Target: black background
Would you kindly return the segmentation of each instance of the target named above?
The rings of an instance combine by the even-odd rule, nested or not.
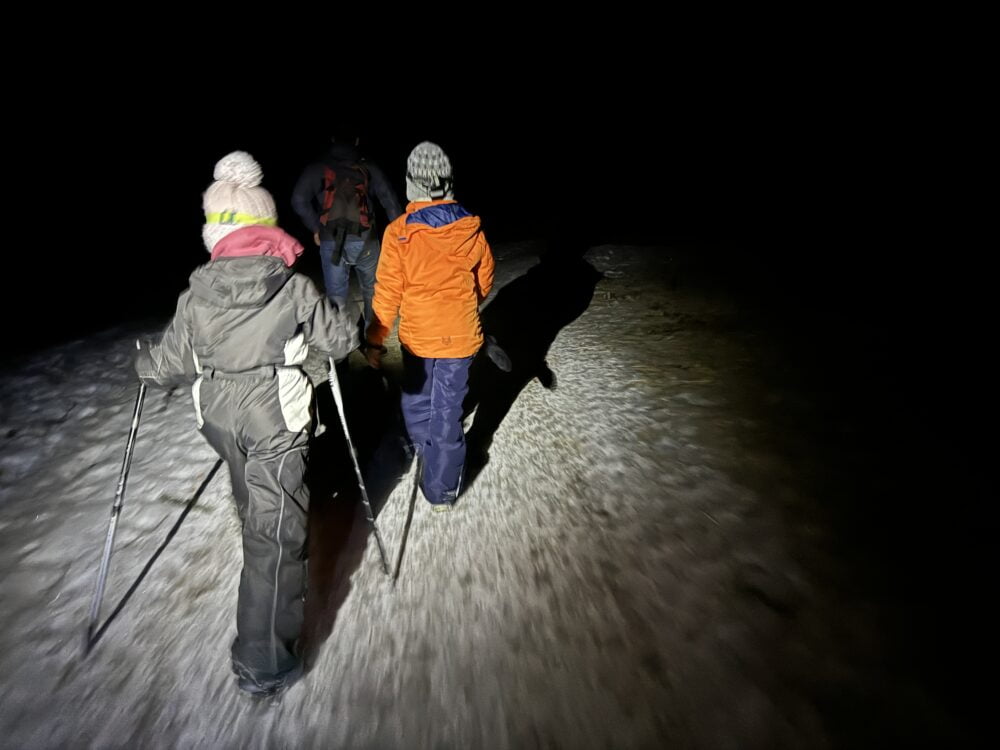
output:
[[[30,238],[15,255],[15,274],[30,283],[17,285],[69,314],[47,331],[9,332],[25,346],[75,335],[95,326],[146,313],[161,314],[165,300],[176,298],[192,268],[207,259],[200,240],[201,193],[211,182],[214,163],[230,150],[248,150],[262,163],[265,187],[276,197],[281,225],[305,242],[309,241],[290,206],[291,187],[304,165],[324,152],[333,130],[358,129],[368,155],[385,169],[402,200],[406,154],[421,140],[434,140],[446,150],[454,165],[457,198],[481,217],[493,243],[573,232],[591,245],[614,241],[666,245],[680,241],[702,243],[723,268],[734,255],[795,285],[845,286],[845,301],[853,288],[881,287],[886,297],[910,303],[912,278],[927,263],[910,240],[921,208],[907,206],[898,186],[906,184],[905,165],[896,161],[897,143],[863,143],[853,131],[864,103],[824,107],[813,91],[749,76],[749,80],[698,78],[659,88],[578,82],[571,92],[553,80],[522,90],[501,87],[473,96],[463,91],[420,91],[363,105],[306,102],[290,94],[232,97],[165,82],[139,90],[111,85],[83,91],[48,111],[48,116],[73,123],[49,139],[30,133],[13,157],[24,162],[31,176],[22,191],[27,210],[38,214],[24,224]]]

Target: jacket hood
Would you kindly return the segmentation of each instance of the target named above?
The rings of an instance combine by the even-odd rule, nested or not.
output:
[[[213,260],[195,270],[190,277],[191,294],[215,306],[225,308],[250,308],[263,306],[282,288],[294,272],[292,266],[302,251],[302,245],[284,231],[274,227],[252,226],[234,232],[218,242],[212,254]]]
[[[450,255],[462,257],[468,256],[475,247],[475,240],[480,231],[481,225],[480,218],[471,214],[455,201],[443,200],[426,202],[411,202],[406,209],[406,218],[399,237],[400,242],[406,245],[416,234],[426,233],[432,237],[435,245]]]

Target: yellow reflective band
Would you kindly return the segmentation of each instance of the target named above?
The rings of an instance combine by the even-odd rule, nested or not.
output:
[[[257,225],[276,226],[277,220],[273,218],[266,218],[253,216],[248,214],[231,212],[224,212],[206,213],[206,222],[227,225]]]

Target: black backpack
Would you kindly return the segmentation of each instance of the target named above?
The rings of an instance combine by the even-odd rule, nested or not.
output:
[[[324,167],[324,185],[320,218],[322,236],[329,238],[344,234],[359,235],[371,227],[368,198],[369,182],[369,171],[360,163],[326,163]]]

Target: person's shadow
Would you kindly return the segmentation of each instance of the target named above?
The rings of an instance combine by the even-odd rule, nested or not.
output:
[[[318,384],[315,390],[318,412],[325,431],[312,440],[307,480],[310,491],[308,526],[308,578],[303,635],[305,666],[307,670],[313,666],[322,645],[331,633],[339,611],[350,591],[350,579],[361,563],[371,531],[365,512],[355,471],[329,384]],[[342,362],[338,367],[349,430],[362,467],[367,463],[386,432],[394,427],[395,411],[392,398],[399,398],[387,388],[377,372],[367,367],[352,369]],[[372,575],[383,576],[381,569],[373,568]],[[373,511],[378,510],[373,499]]]
[[[488,461],[493,436],[522,390],[535,377],[545,388],[556,388],[556,376],[546,362],[548,351],[559,331],[582,314],[590,304],[597,284],[604,276],[582,257],[587,248],[582,242],[549,242],[543,249],[540,262],[525,273],[502,288],[480,314],[484,334],[493,338],[510,359],[510,372],[501,371],[491,360],[485,346],[474,360],[470,371],[469,392],[463,404],[463,416],[476,412],[472,426],[466,435],[467,449],[464,489],[468,488]]]

